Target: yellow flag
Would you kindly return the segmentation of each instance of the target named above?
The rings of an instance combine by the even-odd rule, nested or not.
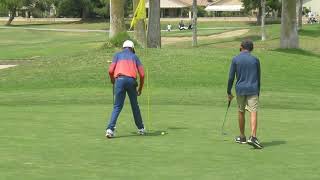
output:
[[[140,0],[135,12],[134,15],[133,19],[132,19],[130,28],[131,30],[133,26],[134,27],[139,20],[145,20],[146,18],[145,2],[145,0]]]

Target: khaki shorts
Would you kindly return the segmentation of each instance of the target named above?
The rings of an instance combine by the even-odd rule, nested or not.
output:
[[[240,112],[245,112],[245,110],[249,111],[250,112],[256,112],[258,111],[259,101],[259,96],[257,95],[251,95],[247,96],[237,96],[237,100],[238,106]]]

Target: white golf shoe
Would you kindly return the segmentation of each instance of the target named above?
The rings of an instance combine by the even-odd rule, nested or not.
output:
[[[143,127],[142,129],[138,129],[138,134],[141,135],[145,135],[146,133],[145,129]]]
[[[104,135],[108,138],[110,138],[114,137],[115,134],[114,131],[110,130],[112,129],[107,129],[106,131],[106,135]]]

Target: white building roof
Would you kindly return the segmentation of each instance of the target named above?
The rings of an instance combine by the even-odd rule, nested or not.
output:
[[[244,8],[241,1],[239,0],[218,0],[205,8],[206,11],[237,11],[237,12]]]
[[[160,0],[160,8],[185,8],[190,6],[186,3],[182,2],[178,0]],[[148,2],[147,0],[146,5],[146,6],[144,7],[149,8],[149,0]]]
[[[234,11],[238,12],[242,9],[243,9],[242,5],[211,5],[209,6],[208,6],[204,9],[207,11]]]

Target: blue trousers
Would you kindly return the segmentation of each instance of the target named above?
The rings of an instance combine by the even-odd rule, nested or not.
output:
[[[140,110],[137,99],[137,92],[136,87],[137,89],[137,83],[135,79],[129,77],[121,76],[116,79],[115,84],[115,101],[111,118],[108,125],[107,124],[107,129],[112,129],[110,130],[114,131],[118,117],[123,107],[125,101],[126,93],[128,94],[130,101],[134,119],[136,125],[138,129],[140,129],[144,128]]]

